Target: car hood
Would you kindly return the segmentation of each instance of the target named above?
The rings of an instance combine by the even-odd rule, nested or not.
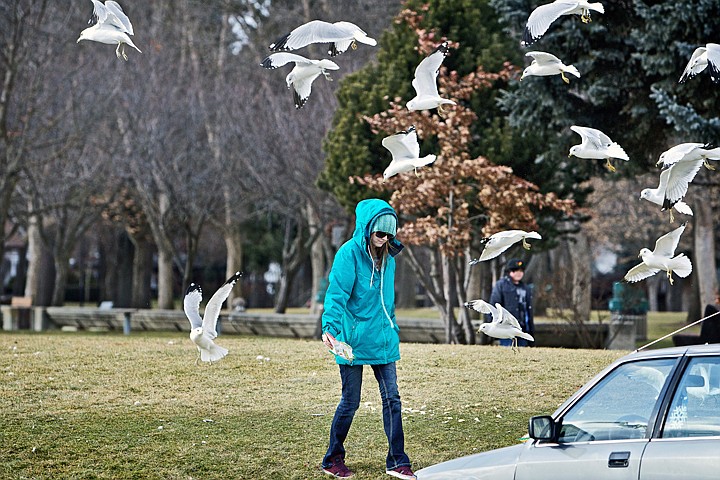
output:
[[[519,457],[526,445],[521,444],[467,456],[434,465],[420,470],[416,473],[418,480],[450,480],[454,479],[473,480],[512,480]]]

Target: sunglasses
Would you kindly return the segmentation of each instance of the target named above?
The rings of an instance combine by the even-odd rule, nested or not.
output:
[[[377,231],[373,233],[375,234],[375,236],[380,239],[388,238],[388,240],[392,240],[394,237],[395,236],[386,232]]]

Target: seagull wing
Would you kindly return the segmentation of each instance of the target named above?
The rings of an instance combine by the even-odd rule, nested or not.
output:
[[[293,89],[294,102],[297,109],[302,108],[311,94],[311,89],[313,81],[321,74],[321,69],[319,66],[314,74],[297,79],[292,83]]]
[[[683,198],[687,192],[689,184],[697,174],[703,164],[703,160],[699,159],[694,161],[688,161],[678,162],[669,167],[668,181],[665,193],[665,197],[673,203]]]
[[[200,286],[193,283],[192,282],[187,289],[185,294],[183,303],[184,311],[191,324],[191,329],[202,327],[203,321],[199,313],[199,308],[202,297],[202,291]]]
[[[680,78],[679,83],[683,83],[688,80],[694,77],[705,69],[707,65],[703,62],[698,61],[701,56],[706,53],[707,49],[706,47],[698,47],[693,53]]]
[[[411,126],[407,131],[403,131],[387,137],[382,140],[382,144],[386,149],[390,151],[393,157],[393,161],[403,159],[419,158],[419,147],[415,127]]]
[[[624,278],[627,282],[637,282],[644,279],[654,275],[660,271],[659,269],[649,267],[644,263],[640,263],[628,271]]]
[[[686,224],[684,224],[674,230],[658,238],[654,249],[652,253],[657,256],[660,256],[668,258],[672,258],[679,243],[680,237],[684,231]]]
[[[666,167],[671,165],[681,160],[693,151],[705,145],[701,143],[684,143],[675,146],[662,153],[658,164],[662,163]]]
[[[708,66],[709,72],[711,79],[714,83],[720,83],[720,44],[712,43],[706,44],[707,52]]]
[[[261,62],[261,66],[268,69],[273,69],[284,66],[288,63],[293,62],[297,64],[308,65],[313,63],[311,60],[297,54],[281,52],[272,54],[267,57]]]
[[[222,305],[228,297],[230,292],[237,281],[242,275],[240,272],[236,272],[233,276],[228,279],[213,295],[206,306],[202,322],[203,331],[209,338],[213,339],[217,337],[216,324]]]
[[[132,24],[120,5],[116,2],[111,0],[107,0],[105,3],[105,7],[114,14],[124,27],[124,31],[130,35],[134,35]]]
[[[561,16],[569,13],[578,7],[580,2],[576,1],[568,0],[566,1],[557,1],[537,7],[529,16],[523,35],[523,44],[528,45],[532,44],[544,35],[552,23]]]
[[[497,308],[486,302],[484,300],[478,299],[466,303],[465,306],[472,308],[477,311],[484,314],[491,314],[493,319],[492,322],[496,323],[500,322],[500,313]]]
[[[496,303],[496,307],[499,313],[500,317],[499,324],[516,328],[522,330],[518,321],[514,316],[499,303]]]
[[[562,63],[560,59],[554,55],[546,52],[536,51],[528,52],[525,55],[533,58],[535,62],[543,64],[558,63]]]
[[[93,4],[93,11],[92,15],[95,19],[97,23],[104,23],[106,19],[108,11],[106,7],[101,1],[95,0],[91,0]]]
[[[587,127],[582,127],[574,125],[570,127],[570,129],[581,136],[581,147],[586,147],[590,145],[596,148],[600,147],[599,139],[597,136],[593,136],[595,140],[591,142],[591,129]]]
[[[445,42],[437,47],[435,51],[420,62],[415,71],[415,75],[412,84],[418,96],[425,95],[438,96],[438,93],[436,81],[439,69],[448,52],[448,44]]]

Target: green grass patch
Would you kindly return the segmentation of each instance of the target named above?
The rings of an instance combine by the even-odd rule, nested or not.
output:
[[[341,392],[337,366],[320,342],[256,337],[229,336],[218,339],[232,353],[216,365],[194,365],[197,351],[185,334],[154,334],[14,333],[0,333],[0,359],[3,394],[0,398],[0,478],[33,479],[245,479],[270,478],[325,479],[318,467],[327,446],[330,423]],[[534,348],[515,353],[507,348],[483,346],[402,344],[398,373],[403,404],[407,451],[416,469],[452,458],[515,443],[525,432],[530,415],[549,413],[598,371],[625,352]],[[357,472],[357,480],[383,478],[387,445],[382,426],[379,392],[371,371],[366,368],[362,402],[346,443],[348,465]]]

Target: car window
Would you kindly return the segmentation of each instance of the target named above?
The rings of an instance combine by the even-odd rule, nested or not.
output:
[[[666,438],[685,437],[720,436],[720,357],[696,357],[689,362],[673,396],[661,436]]]
[[[645,437],[649,418],[658,400],[659,395],[677,359],[654,359],[622,364],[612,371],[581,398],[563,417],[559,440],[564,443],[609,440],[636,439]]]

